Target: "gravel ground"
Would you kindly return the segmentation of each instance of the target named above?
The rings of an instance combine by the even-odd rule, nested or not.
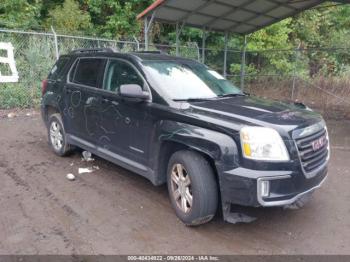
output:
[[[101,159],[88,163],[82,161],[79,152],[67,158],[60,158],[54,155],[48,147],[45,128],[37,112],[17,112],[15,117],[7,118],[8,111],[0,116],[0,174],[1,178],[0,201],[0,254],[194,254],[350,254],[350,127],[350,122],[328,122],[332,143],[332,154],[328,181],[314,195],[312,201],[300,210],[284,210],[280,208],[258,209],[253,210],[258,219],[254,223],[235,225],[224,223],[220,217],[215,218],[213,222],[197,228],[186,228],[176,217],[170,205],[165,187],[155,187],[143,178]],[[86,174],[78,175],[78,167],[98,166],[99,170]],[[75,182],[68,181],[66,176],[69,172],[78,176]]]

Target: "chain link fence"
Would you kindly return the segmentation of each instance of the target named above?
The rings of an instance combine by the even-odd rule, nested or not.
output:
[[[87,37],[63,35],[52,33],[32,32],[28,32],[12,30],[0,30],[0,42],[11,43],[14,48],[14,54],[17,70],[19,74],[19,81],[16,83],[0,83],[0,108],[9,108],[17,106],[22,107],[31,107],[39,104],[41,95],[40,91],[41,81],[46,78],[49,72],[59,55],[68,53],[74,49],[87,48],[100,48],[111,47],[124,52],[130,52],[139,50],[139,43],[136,41],[119,41],[107,39]],[[0,72],[4,75],[11,73],[6,64],[0,63]],[[0,56],[6,56],[6,54],[0,54]]]
[[[11,43],[14,48],[14,54],[17,70],[19,75],[19,79],[18,83],[0,83],[0,108],[9,108],[14,106],[29,107],[38,104],[40,97],[40,81],[45,78],[56,59],[55,50],[54,39],[52,35],[44,33],[20,33],[1,31],[0,34],[0,42],[4,42]],[[2,74],[8,73],[8,69],[4,68],[7,64],[2,64],[1,70]]]
[[[257,51],[247,50],[243,60],[244,53],[240,50],[228,50],[227,59],[227,78],[237,86],[243,88],[245,92],[262,97],[270,98],[290,102],[301,102],[318,111],[330,118],[350,118],[350,47],[318,48],[312,48],[304,49],[299,47],[291,50],[271,50]],[[205,63],[223,74],[224,62],[224,51],[220,50],[206,49]],[[242,74],[242,61],[245,59],[243,75]]]
[[[242,76],[242,60],[243,54],[241,50],[228,50],[227,57],[227,78],[238,86],[244,85],[244,91],[259,96],[281,100],[302,102],[311,107],[321,111],[329,117],[350,117],[350,48],[319,48],[307,49],[297,48],[293,50],[273,50],[257,51],[247,50],[245,56],[244,72]],[[0,30],[0,42],[9,42],[13,44],[17,69],[19,73],[19,83],[0,83],[0,108],[10,108],[15,106],[30,107],[39,103],[40,99],[40,88],[41,82],[47,75],[58,55],[68,53],[74,49],[112,47],[123,52],[130,52],[144,49],[144,43],[139,41],[135,38],[129,41],[120,41],[107,39],[77,36],[62,35],[51,33],[26,32],[11,30]],[[205,63],[223,74],[224,62],[224,50],[206,48],[205,53]],[[202,50],[197,43],[187,43],[178,47],[180,56],[196,60],[202,61]],[[150,44],[149,50],[158,50],[171,55],[176,55],[176,45]],[[6,73],[7,69],[0,63],[0,72]]]
[[[199,61],[201,60],[200,48],[196,42],[189,42],[184,45],[180,45],[179,48],[179,56]],[[154,43],[149,45],[149,51],[160,51],[167,54],[174,56],[176,56],[176,47],[175,45],[155,44]],[[144,49],[145,46],[143,42],[141,45],[140,43],[140,47],[143,51],[145,48]]]

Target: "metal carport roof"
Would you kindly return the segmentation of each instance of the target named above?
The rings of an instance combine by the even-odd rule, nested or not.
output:
[[[211,31],[228,32],[241,34],[245,35],[256,31],[262,28],[294,15],[318,5],[326,1],[320,0],[156,0],[153,4],[140,14],[138,15],[138,19],[154,16],[154,20],[166,23],[183,23],[189,26],[204,29]]]
[[[144,28],[145,46],[146,51],[149,47],[149,32],[154,20],[165,23],[176,24],[176,55],[179,56],[179,37],[184,26],[199,28],[203,30],[202,51],[202,62],[205,63],[205,56],[207,31],[223,32],[225,35],[225,46],[223,74],[226,78],[227,68],[228,36],[232,33],[240,34],[245,36],[244,45],[242,55],[241,80],[241,88],[244,88],[245,59],[247,42],[247,35],[284,19],[295,15],[301,12],[314,7],[324,2],[338,2],[344,4],[349,3],[350,0],[335,0],[331,1],[319,0],[156,0],[153,4],[136,17],[139,19],[144,19],[145,24]]]

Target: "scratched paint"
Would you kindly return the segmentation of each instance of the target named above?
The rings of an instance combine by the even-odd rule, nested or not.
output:
[[[118,103],[113,104],[109,104],[103,108],[98,104],[96,104],[95,100],[98,100],[94,97],[88,97],[84,103],[81,91],[77,90],[77,91],[72,92],[69,98],[66,103],[63,113],[71,119],[74,119],[76,115],[76,111],[80,109],[83,103],[83,119],[87,135],[91,137],[99,134],[98,140],[100,145],[105,149],[109,149],[112,142],[110,135],[115,135],[117,127],[123,124],[127,124],[128,125],[132,124],[132,120],[128,117],[123,116],[118,108]],[[108,127],[103,123],[111,122],[112,121],[113,125]],[[113,118],[106,121],[105,116],[111,116],[112,114]],[[139,125],[138,121],[136,121],[134,126],[138,127]],[[57,102],[61,101],[61,97],[59,97]]]

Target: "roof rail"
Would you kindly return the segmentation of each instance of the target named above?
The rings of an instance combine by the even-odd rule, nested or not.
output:
[[[87,53],[91,53],[106,52],[113,53],[117,52],[117,50],[113,48],[95,48],[87,49],[89,48],[84,48],[82,49],[76,49],[72,51],[71,50],[71,54]]]

